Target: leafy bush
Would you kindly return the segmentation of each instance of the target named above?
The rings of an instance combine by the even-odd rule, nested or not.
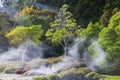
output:
[[[5,66],[0,66],[0,72],[3,72],[5,68]]]
[[[45,77],[35,77],[31,80],[50,80]]]
[[[22,9],[21,14],[23,16],[29,15],[30,14],[36,10],[33,8],[33,6],[30,7],[26,7]]]
[[[41,77],[43,76],[39,77],[35,77],[31,80],[57,80],[58,76],[56,75],[48,75],[46,76],[45,76]]]
[[[96,73],[95,72],[91,72],[85,75],[85,76],[90,79],[93,79],[94,75],[96,75]]]
[[[84,67],[83,68],[79,68],[76,73],[79,74],[85,75],[91,72],[92,72],[90,68]]]
[[[29,39],[38,44],[40,43],[40,40],[39,40],[41,37],[43,33],[42,26],[40,25],[33,25],[29,27],[19,26],[16,27],[16,28],[12,30],[8,33],[7,32],[6,36],[8,39],[11,45],[17,46],[21,43],[25,41],[27,39]]]
[[[64,68],[66,69],[62,69],[59,74],[60,77],[62,77],[66,75],[71,73],[75,73],[77,69],[75,68],[66,68],[68,69]]]

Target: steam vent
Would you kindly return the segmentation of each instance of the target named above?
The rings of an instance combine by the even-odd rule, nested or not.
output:
[[[120,1],[118,0],[61,0],[0,0],[0,80],[120,80],[120,23],[119,25],[120,19]]]

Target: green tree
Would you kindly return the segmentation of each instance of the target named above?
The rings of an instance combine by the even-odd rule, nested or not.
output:
[[[52,20],[50,16],[41,16],[33,15],[29,15],[27,16],[22,17],[22,19],[21,19],[19,24],[23,26],[27,26],[36,25],[40,25],[40,23],[43,27],[45,33],[50,26],[49,24]]]
[[[120,19],[120,12],[119,12],[117,13],[111,17],[109,22],[108,27],[104,28],[99,34],[98,42],[102,45],[104,50],[106,53],[107,58],[110,63],[114,64],[115,68],[114,66],[114,72],[116,73],[120,73],[118,72],[120,69],[119,70],[120,65],[120,61],[119,63],[120,59],[119,57],[120,57],[119,51],[120,53],[120,23],[119,25]]]
[[[8,33],[7,32],[6,36],[8,39],[11,45],[13,45],[17,47],[19,44],[23,42],[27,39],[29,39],[33,41],[38,44],[40,43],[40,40],[39,40],[42,35],[43,32],[42,27],[41,25],[35,25],[28,27],[20,26],[16,26],[16,28],[12,30]]]
[[[104,26],[107,26],[109,22],[109,20],[111,16],[110,12],[109,11],[105,11],[100,18],[99,23]]]
[[[52,41],[54,43],[58,43],[64,48],[65,54],[67,54],[67,50],[69,46],[69,42],[71,41],[74,36],[75,38],[76,33],[74,32],[80,27],[78,26],[77,25],[76,20],[72,18],[72,14],[68,11],[67,10],[69,6],[65,4],[66,5],[63,5],[60,9],[60,11],[57,16],[56,20],[52,23],[51,24],[50,26],[52,27],[47,31],[46,36],[46,37]]]
[[[103,26],[98,23],[92,24],[94,23],[90,22],[87,27],[87,28],[83,30],[81,36],[83,36],[90,40],[91,39],[92,39],[95,38],[93,39],[98,38],[98,34],[99,34],[103,27]]]

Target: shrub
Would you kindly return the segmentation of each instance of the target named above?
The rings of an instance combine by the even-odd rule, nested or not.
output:
[[[88,73],[93,72],[89,69],[91,68],[84,67],[86,68],[82,67],[84,68],[79,68],[77,72],[75,73],[79,74],[83,75],[81,74],[86,75]]]
[[[0,72],[3,72],[5,68],[5,66],[0,66]]]
[[[85,76],[90,79],[92,79],[96,73],[95,72],[91,72],[85,75]]]
[[[38,44],[40,43],[40,40],[39,40],[41,37],[43,33],[42,26],[40,25],[33,25],[29,27],[20,26],[16,26],[16,28],[12,30],[8,33],[7,32],[6,36],[9,40],[10,44],[16,46],[16,47],[21,43],[25,41],[27,39],[29,39]]]
[[[68,69],[64,69],[60,71],[59,76],[62,77],[70,73],[75,73],[76,72],[76,68],[66,68]]]
[[[31,80],[49,80],[51,79],[47,79],[46,77],[35,77]]]

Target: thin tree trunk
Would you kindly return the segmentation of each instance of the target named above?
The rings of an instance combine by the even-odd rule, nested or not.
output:
[[[68,48],[64,47],[64,55],[67,56],[67,49]]]
[[[64,51],[64,55],[67,56],[68,54],[68,49],[67,44],[64,40],[64,44],[62,44],[59,40],[60,45],[63,47]]]
[[[65,43],[64,51],[64,55],[67,56],[68,54],[67,48],[67,44]]]

